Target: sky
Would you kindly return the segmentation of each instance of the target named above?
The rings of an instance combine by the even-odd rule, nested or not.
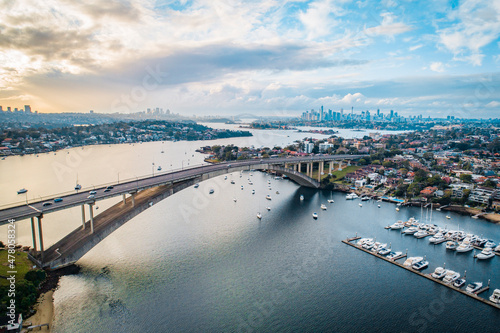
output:
[[[500,0],[425,1],[409,0],[354,1],[342,0],[290,1],[259,0],[155,1],[144,0],[108,1],[86,0],[0,0],[0,105],[22,108],[26,103],[39,112],[69,112],[130,113],[158,107],[183,115],[237,115],[246,113],[273,116],[297,116],[306,110],[323,108],[338,111],[342,108],[360,112],[365,110],[386,112],[393,110],[404,116],[421,114],[425,117],[496,118],[500,117]]]

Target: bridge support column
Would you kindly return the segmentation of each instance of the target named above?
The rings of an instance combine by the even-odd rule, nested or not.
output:
[[[310,170],[310,163],[307,163],[306,166],[306,175],[309,176]]]
[[[298,172],[302,172],[302,167],[301,163],[298,163]]]
[[[329,164],[329,174],[333,173],[332,172],[333,161],[330,161]]]
[[[310,172],[309,176],[311,179],[313,175],[314,163],[314,162],[311,162],[310,165],[309,172]]]
[[[43,240],[42,224],[41,222],[42,216],[37,216],[37,220],[39,236],[40,249],[42,258],[42,262],[43,260],[44,249]]]
[[[132,202],[132,206],[135,207],[135,193],[132,193],[131,196]]]
[[[94,232],[94,223],[93,208],[93,204],[91,203],[90,202],[89,207],[90,221],[91,231],[92,235]]]
[[[81,207],[82,217],[82,225],[84,230],[86,228],[85,223],[86,222],[85,219],[85,214],[84,205],[83,203]]]
[[[126,194],[123,194],[123,203],[125,206],[126,202]]]
[[[318,162],[318,174],[317,179],[319,183],[321,180],[321,175],[323,171],[323,162],[321,161],[322,162]]]
[[[37,249],[36,236],[35,230],[35,226],[34,217],[31,217],[31,229],[32,233],[33,247],[34,251],[38,250]]]

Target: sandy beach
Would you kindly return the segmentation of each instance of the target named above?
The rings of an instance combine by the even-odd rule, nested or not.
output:
[[[49,323],[49,328],[44,327],[40,330],[36,329],[36,332],[52,332],[51,327],[52,329],[52,320],[54,315],[54,311],[53,296],[54,291],[52,290],[47,292],[40,295],[35,306],[36,313],[32,316],[28,318],[23,322],[27,323],[31,323],[31,325],[38,325],[42,324]]]

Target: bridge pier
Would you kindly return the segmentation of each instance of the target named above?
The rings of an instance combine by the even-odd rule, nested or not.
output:
[[[122,198],[123,196],[123,203],[125,206],[126,202],[126,194],[123,194]]]
[[[321,176],[323,172],[324,165],[323,162],[318,162],[318,175],[317,179],[319,183],[321,180]]]
[[[39,236],[40,249],[41,253],[42,260],[43,262],[44,251],[43,238],[42,225],[41,221],[42,219],[42,215],[38,216],[37,215],[37,220]]]
[[[84,204],[81,205],[82,219],[82,225],[84,230],[86,227],[85,223],[86,223],[85,217],[85,213]]]
[[[307,163],[306,166],[306,175],[309,176],[310,174],[310,163]]]
[[[298,172],[302,172],[302,164],[300,163],[298,163]]]
[[[135,207],[135,197],[136,193],[132,193],[131,195],[132,203],[132,207]]]
[[[38,250],[37,249],[36,235],[35,230],[35,226],[34,217],[31,217],[31,229],[32,233],[33,247],[34,251]]]
[[[333,164],[331,160],[329,163],[329,174],[333,173],[332,172],[332,168]]]
[[[89,203],[89,208],[90,220],[91,232],[93,235],[94,231],[94,224],[93,207],[93,203]]]

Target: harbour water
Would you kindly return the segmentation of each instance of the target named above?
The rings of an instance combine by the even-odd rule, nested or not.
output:
[[[402,207],[398,213],[393,204],[368,201],[359,206],[359,200],[345,200],[344,194],[303,188],[288,180],[278,180],[259,172],[244,172],[220,177],[201,183],[198,189],[191,187],[151,207],[109,236],[79,261],[82,271],[77,275],[63,277],[54,295],[55,313],[54,332],[190,332],[213,331],[236,332],[302,332],[306,331],[357,332],[499,332],[500,311],[343,244],[340,240],[357,235],[392,243],[393,250],[408,251],[409,256],[426,256],[430,264],[427,273],[442,265],[462,273],[467,270],[467,281],[491,281],[491,288],[483,297],[489,296],[494,288],[500,288],[500,257],[482,261],[474,260],[472,252],[461,254],[445,250],[445,244],[430,245],[427,238],[419,239],[383,228],[389,224],[412,217],[421,218],[420,208]],[[193,152],[195,148],[215,142],[156,143],[78,148],[56,154],[8,158],[0,163],[3,188],[1,204],[16,201],[15,190],[24,187],[40,196],[72,189],[77,175],[83,186],[113,181],[118,175],[123,179],[152,172],[152,159],[165,170],[202,162],[204,156]],[[500,226],[461,215],[433,211],[432,222],[450,229],[459,228],[500,242]],[[51,214],[44,217],[44,236],[49,244],[80,224],[79,210]],[[269,131],[269,142],[255,145],[280,144],[279,140],[296,140],[288,131],[277,131],[278,139]],[[19,221],[18,243],[30,244],[28,221]],[[73,165],[68,164],[65,155],[83,157]],[[237,145],[243,145],[253,139],[230,139]],[[66,173],[58,173],[58,163],[67,166]],[[116,201],[98,203],[101,210]],[[313,211],[319,214],[317,221],[312,218]],[[256,218],[258,212],[262,212],[262,221]],[[2,237],[7,234],[2,226],[0,230]],[[319,209],[324,202],[328,210]],[[266,194],[271,194],[271,201],[265,199]],[[90,151],[85,157],[80,151]],[[326,203],[332,197],[335,203]]]

